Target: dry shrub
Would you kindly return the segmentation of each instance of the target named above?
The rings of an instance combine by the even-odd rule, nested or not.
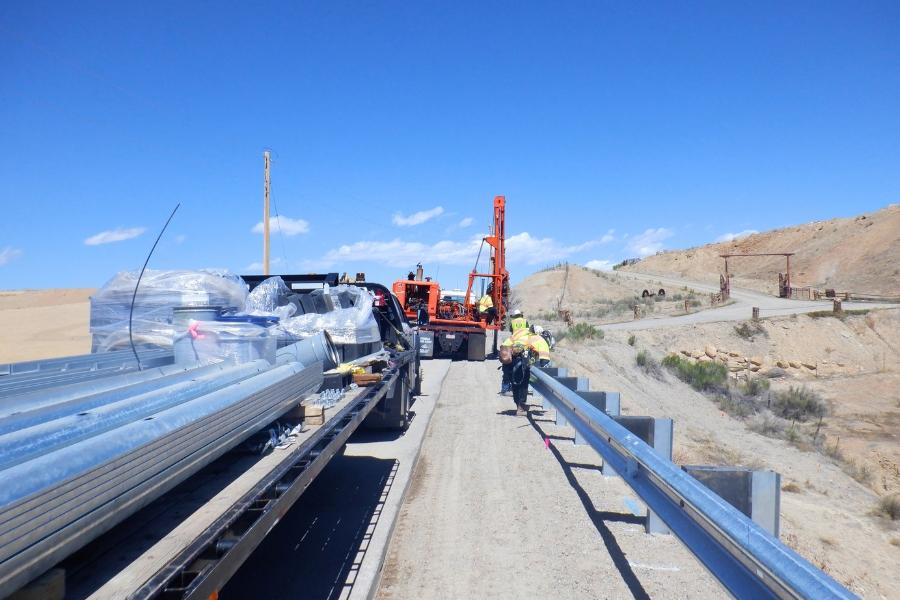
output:
[[[876,508],[876,513],[880,515],[888,518],[893,521],[900,520],[900,494],[892,494],[883,497],[880,499]]]

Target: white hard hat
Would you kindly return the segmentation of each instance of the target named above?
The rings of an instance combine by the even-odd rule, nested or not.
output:
[[[535,334],[541,334],[544,330],[544,328],[542,326],[538,325],[534,325],[533,330]]]
[[[511,316],[514,317],[518,317],[522,316],[522,312],[520,309],[516,309],[512,311]]]

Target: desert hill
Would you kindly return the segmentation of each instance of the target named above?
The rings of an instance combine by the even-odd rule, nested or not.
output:
[[[535,315],[542,312],[555,311],[559,297],[563,295],[562,308],[573,309],[586,308],[603,299],[612,301],[630,299],[641,294],[643,287],[641,283],[619,277],[614,273],[606,273],[585,268],[578,265],[562,265],[538,272],[527,277],[513,288],[514,304],[527,314]]]
[[[728,242],[715,243],[689,249],[663,252],[621,269],[660,275],[680,276],[693,280],[715,283],[723,271],[722,253],[796,252],[792,259],[792,282],[795,287],[813,286],[820,289],[829,288],[860,293],[900,295],[900,205],[893,204],[883,209],[854,217],[819,221],[762,232]],[[778,273],[784,271],[785,262],[783,257],[737,258],[730,262],[730,270],[735,274],[734,285],[772,293],[776,293]]]

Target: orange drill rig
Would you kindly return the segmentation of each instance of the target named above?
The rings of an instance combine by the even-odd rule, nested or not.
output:
[[[393,285],[393,291],[399,300],[407,317],[418,324],[420,341],[419,354],[423,357],[450,356],[465,356],[469,360],[484,361],[486,354],[486,337],[488,331],[494,331],[493,342],[494,352],[497,345],[497,332],[505,323],[509,292],[509,277],[505,262],[505,196],[495,196],[493,204],[494,223],[489,235],[483,238],[474,267],[469,274],[467,289],[463,297],[442,291],[440,284],[425,276],[422,265],[418,265],[415,273],[410,273],[407,279],[396,281]],[[480,298],[474,297],[476,280],[480,280],[491,300],[491,309],[479,310]],[[489,272],[478,272],[478,268],[485,245],[489,247]]]

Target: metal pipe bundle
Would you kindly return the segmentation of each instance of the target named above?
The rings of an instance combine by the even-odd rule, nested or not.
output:
[[[10,395],[27,393],[63,385],[115,376],[125,373],[139,371],[133,354],[127,357],[118,353],[105,353],[117,356],[91,355],[86,356],[102,356],[100,358],[77,360],[67,363],[60,359],[53,359],[48,362],[50,366],[46,368],[39,367],[29,371],[20,371],[13,365],[2,365],[13,373],[0,376],[0,397]],[[141,353],[141,367],[145,369],[169,365],[174,362],[174,354],[164,349]],[[33,361],[33,364],[41,361]]]
[[[164,367],[146,375],[136,372],[104,379],[121,387],[85,382],[7,398],[0,398],[0,462],[0,597],[7,595],[179,483],[285,413],[304,396],[318,390],[323,379],[321,362],[308,365],[285,361],[273,366],[263,360],[241,365],[216,364],[189,369]]]

